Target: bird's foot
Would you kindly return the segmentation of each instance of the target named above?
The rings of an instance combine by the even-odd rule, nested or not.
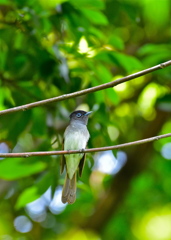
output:
[[[79,152],[82,153],[83,153],[85,149],[80,149]]]

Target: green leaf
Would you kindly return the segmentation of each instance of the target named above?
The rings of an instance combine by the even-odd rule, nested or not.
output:
[[[148,25],[153,26],[153,30],[154,32],[156,28],[157,29],[167,26],[166,25],[170,19],[170,11],[169,13],[170,5],[170,1],[168,0],[160,1],[156,1],[154,5],[154,0],[144,0],[140,3],[143,4],[144,10],[144,14],[145,20],[146,20]]]
[[[83,14],[91,23],[101,25],[107,25],[108,23],[108,21],[105,15],[99,11],[93,10],[81,9],[81,11]]]
[[[70,3],[76,7],[80,9],[82,8],[97,9],[104,9],[105,5],[103,1],[101,0],[92,0],[94,1],[90,0],[69,0]]]
[[[46,172],[35,185],[31,187],[24,190],[21,194],[17,200],[16,206],[14,206],[18,209],[25,206],[27,204],[35,200],[41,196],[49,187],[51,184],[51,176],[50,172]]]
[[[125,54],[114,52],[115,53],[111,53],[111,55],[116,63],[124,68],[128,73],[132,73],[134,71],[142,69],[142,65],[140,61],[136,58],[132,56],[129,56]]]
[[[168,53],[169,48],[171,51],[171,47],[169,43],[168,45],[166,44],[147,44],[143,45],[138,51],[138,55],[139,53],[141,57],[142,56],[150,54],[154,54],[158,53],[156,54],[162,53],[167,51]]]
[[[110,55],[110,52],[109,52],[105,50],[104,52],[104,50],[99,52],[98,52],[96,56],[93,58],[98,61],[100,60],[100,62],[109,63],[111,63],[109,64],[113,63],[113,60]],[[100,64],[99,64],[100,66],[102,65]]]
[[[90,27],[89,30],[90,33],[95,36],[99,38],[97,39],[105,39],[105,34],[104,36],[103,32],[98,29],[94,27]]]
[[[51,184],[52,180],[52,175],[53,175],[51,171],[49,171],[42,175],[41,178],[37,181],[35,185],[37,186],[37,190],[40,195],[41,195],[48,189]],[[56,174],[57,176],[57,172],[56,170]],[[57,162],[56,160],[55,162]]]
[[[11,115],[6,115],[5,117],[3,116],[1,120],[1,124],[3,124],[4,128],[8,129],[8,134],[6,138],[12,142],[12,140],[15,144],[20,134],[25,130],[28,125],[28,124],[30,121],[31,115],[31,111],[26,111],[23,113],[19,112],[18,114],[17,112],[13,118],[11,118]]]
[[[161,62],[167,61],[170,57],[171,48],[170,44],[146,44],[139,49],[138,54],[142,57],[143,55],[143,62],[147,67],[150,66],[157,64]]]
[[[116,36],[112,36],[109,40],[108,44],[112,45],[113,46],[117,49],[119,50],[123,50],[124,48],[124,43],[122,39],[120,37]]]
[[[111,81],[113,76],[112,75],[110,71],[109,72],[108,68],[101,64],[100,63],[97,67],[97,71],[96,69],[99,78],[100,78],[102,83],[106,83]]]
[[[28,188],[25,190],[23,192],[19,197],[15,206],[16,208],[17,209],[18,209],[25,206],[27,204],[35,200],[40,197],[40,194],[37,193],[37,187],[35,186],[31,186],[33,187]]]
[[[113,103],[116,105],[119,104],[120,100],[119,102],[119,97],[115,90],[113,89],[115,88],[109,88],[103,91],[106,91],[108,99]]]
[[[40,172],[45,169],[46,165],[45,163],[37,161],[37,158],[32,159],[32,161],[30,161],[30,159],[11,158],[10,158],[5,160],[0,161],[0,178],[7,180],[13,180],[29,176],[36,173]]]
[[[118,95],[114,89],[112,88],[108,88],[102,91],[98,92],[95,93],[96,97],[96,98],[98,101],[99,102],[103,102],[105,98],[107,100],[105,101],[110,100],[112,103],[117,104],[119,103],[119,99]],[[108,68],[103,65],[101,65],[99,64],[96,71],[97,71],[97,74],[102,83],[107,83],[111,81],[112,79],[112,75],[110,71],[109,72]]]
[[[43,0],[39,0],[40,4],[46,9],[49,9],[57,7],[56,6],[65,2],[69,0],[48,0],[50,1]]]
[[[43,110],[39,108],[36,108],[32,110],[32,128],[30,132],[33,136],[43,136],[46,132],[46,111]]]
[[[4,108],[4,100],[5,96],[4,89],[2,86],[0,89],[0,110],[4,110],[5,106]]]

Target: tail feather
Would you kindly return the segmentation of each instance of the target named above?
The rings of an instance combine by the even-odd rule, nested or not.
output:
[[[74,174],[72,179],[69,179],[69,177],[67,173],[66,175],[65,182],[63,187],[62,196],[62,202],[64,203],[68,202],[70,204],[74,203],[76,199],[76,173]]]

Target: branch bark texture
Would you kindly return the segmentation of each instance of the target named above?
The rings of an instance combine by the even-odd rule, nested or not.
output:
[[[80,224],[83,228],[90,229],[97,232],[101,232],[105,229],[105,225],[107,225],[110,219],[114,216],[118,209],[122,206],[128,192],[129,192],[131,185],[133,179],[139,174],[144,171],[151,160],[152,151],[152,142],[148,143],[150,144],[145,144],[141,145],[141,147],[137,145],[133,147],[128,149],[127,154],[128,158],[126,163],[119,173],[113,177],[113,182],[112,180],[110,187],[105,191],[104,195],[99,198],[94,212],[87,220],[87,221],[82,224]],[[142,129],[142,138],[146,138],[159,132],[164,124],[170,116],[170,113],[157,110],[156,114],[156,118],[152,121],[146,127]]]
[[[35,107],[40,106],[54,102],[56,102],[72,98],[76,97],[90,93],[113,87],[124,82],[126,82],[139,77],[155,71],[161,69],[162,69],[171,65],[171,60],[168,61],[152,67],[138,72],[127,76],[108,83],[103,84],[90,88],[72,93],[66,94],[56,97],[43,100],[31,103],[16,107],[0,111],[0,115],[2,115],[19,111],[24,111]]]
[[[77,153],[87,153],[105,151],[117,149],[123,148],[131,146],[138,145],[150,142],[164,138],[171,137],[171,133],[167,133],[169,134],[165,134],[144,139],[132,142],[122,144],[113,146],[102,147],[89,149],[76,150],[60,151],[52,151],[34,152],[14,153],[0,153],[0,157],[9,158],[29,157],[38,156],[44,156],[55,155],[59,155]]]

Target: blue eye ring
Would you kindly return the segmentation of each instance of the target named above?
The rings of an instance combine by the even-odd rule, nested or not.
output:
[[[79,118],[83,115],[81,113],[77,113],[76,116],[77,117]]]

